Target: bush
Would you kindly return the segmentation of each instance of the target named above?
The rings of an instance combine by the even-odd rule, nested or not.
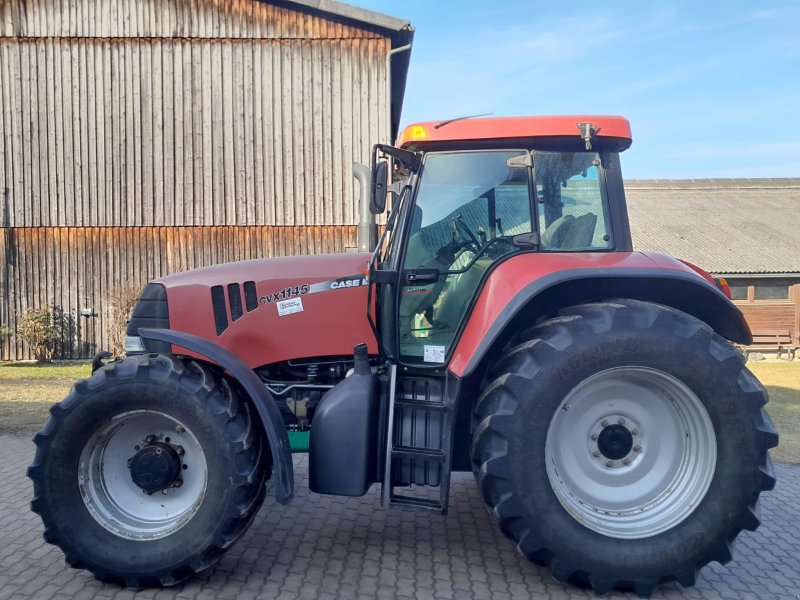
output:
[[[6,338],[12,337],[14,333],[13,329],[5,325],[0,325],[0,344]]]
[[[22,314],[17,329],[17,334],[29,347],[37,361],[46,362],[51,361],[67,330],[65,317],[61,309],[55,306],[46,305],[38,308],[28,308]]]
[[[112,288],[107,295],[107,313],[106,330],[109,346],[109,350],[114,358],[124,356],[124,341],[126,324],[130,317],[141,291],[141,287],[130,284],[123,284]]]

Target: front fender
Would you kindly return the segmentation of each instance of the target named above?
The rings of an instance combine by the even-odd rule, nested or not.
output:
[[[208,340],[188,333],[163,329],[139,328],[138,333],[142,338],[164,342],[178,346],[204,357],[223,368],[242,385],[256,409],[268,438],[273,460],[276,500],[283,505],[289,503],[294,496],[294,480],[292,456],[290,446],[283,419],[276,402],[255,372],[245,363],[227,350]]]

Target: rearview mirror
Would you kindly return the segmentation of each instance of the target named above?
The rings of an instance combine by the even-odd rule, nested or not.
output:
[[[370,212],[375,215],[381,214],[385,211],[387,196],[387,188],[388,162],[384,160],[377,162],[373,170],[372,175],[370,202]]]

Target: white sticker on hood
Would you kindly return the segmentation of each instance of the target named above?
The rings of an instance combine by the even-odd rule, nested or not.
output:
[[[303,299],[298,297],[277,302],[276,304],[279,316],[284,316],[304,311],[302,300]]]

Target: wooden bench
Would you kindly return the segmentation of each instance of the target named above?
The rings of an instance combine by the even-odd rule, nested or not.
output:
[[[798,345],[794,343],[789,330],[755,330],[752,332],[753,340],[752,344],[743,348],[746,358],[749,353],[763,350],[770,351],[777,351],[779,359],[785,351],[788,359],[793,361]]]

